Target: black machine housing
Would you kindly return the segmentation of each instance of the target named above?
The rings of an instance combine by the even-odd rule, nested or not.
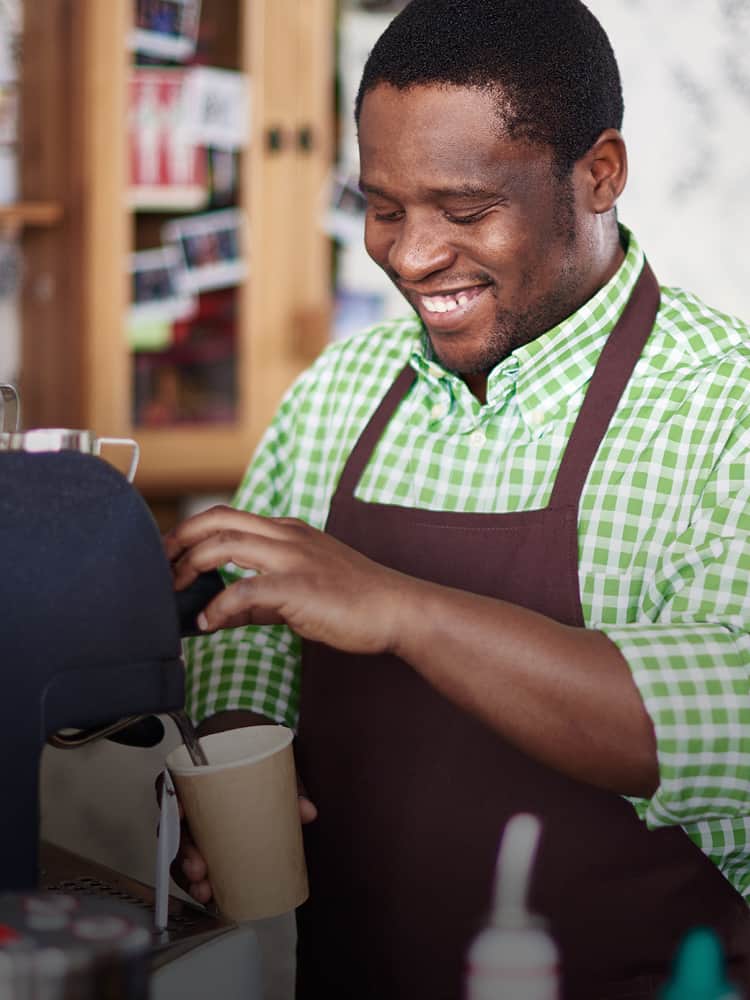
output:
[[[47,739],[59,729],[97,727],[128,716],[169,713],[184,705],[184,672],[180,649],[180,627],[171,574],[155,521],[140,495],[125,477],[99,457],[72,451],[54,453],[0,452],[0,675],[4,684],[0,702],[0,799],[5,807],[0,826],[0,890],[34,889],[38,883],[40,758]]]

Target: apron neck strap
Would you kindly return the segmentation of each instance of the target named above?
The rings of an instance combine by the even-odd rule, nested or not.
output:
[[[347,461],[340,480],[337,493],[352,497],[376,446],[396,409],[405,397],[415,380],[416,374],[411,365],[407,363],[389,389],[356,443]]]
[[[573,505],[577,507],[591,465],[631,375],[653,328],[660,301],[659,285],[649,265],[646,261],[631,295],[617,323],[604,344],[575,424],[566,447],[549,501],[549,507]]]

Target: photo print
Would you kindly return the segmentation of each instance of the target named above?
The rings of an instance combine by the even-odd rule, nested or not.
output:
[[[178,279],[181,292],[191,294],[237,285],[245,279],[248,269],[242,254],[241,237],[241,212],[236,209],[226,209],[171,221],[164,227],[163,236],[165,243],[176,247],[180,253],[181,263]]]

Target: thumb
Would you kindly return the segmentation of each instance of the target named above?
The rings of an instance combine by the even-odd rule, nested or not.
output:
[[[297,774],[297,787],[300,818],[303,825],[314,821],[318,815],[318,811],[316,806],[308,796],[303,784]]]

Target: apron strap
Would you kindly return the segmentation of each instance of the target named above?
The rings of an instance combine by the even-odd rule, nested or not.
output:
[[[406,396],[416,377],[416,373],[408,362],[391,386],[363,431],[349,456],[339,482],[337,493],[351,497],[382,434],[398,406]]]
[[[601,352],[563,456],[549,501],[549,508],[571,505],[577,507],[592,462],[642,351],[652,331],[660,300],[659,285],[649,265],[646,261],[629,300]]]

